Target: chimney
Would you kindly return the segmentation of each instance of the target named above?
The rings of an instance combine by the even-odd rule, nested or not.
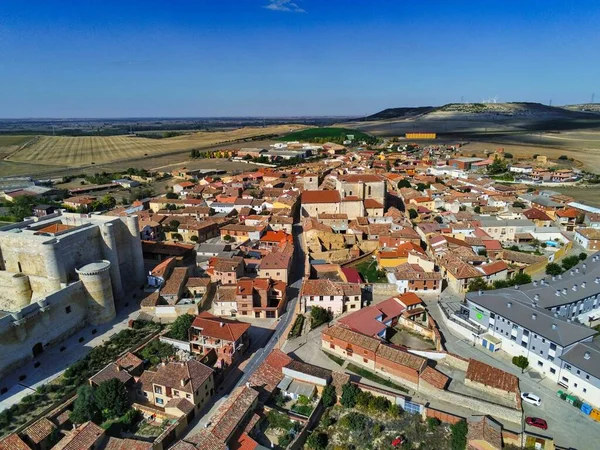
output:
[[[586,283],[585,281],[581,283],[581,288],[584,289],[586,288]]]
[[[538,283],[535,279],[533,282],[533,286],[537,286],[538,284]]]
[[[579,269],[577,266],[575,269],[575,273],[579,273]]]
[[[589,360],[591,357],[591,355],[589,351],[586,351],[584,354],[584,359]]]
[[[510,302],[507,302],[507,308],[511,308],[512,306],[512,302],[508,301]]]
[[[250,388],[251,387],[249,382],[247,382],[245,383],[246,387]]]
[[[180,381],[181,387],[185,387],[186,383],[187,380],[184,378],[183,377]]]
[[[533,313],[531,317],[533,319],[531,320],[536,320],[537,318],[537,314],[535,313]]]
[[[595,277],[594,283],[595,282],[596,284],[600,283],[600,277]]]
[[[552,276],[552,281],[555,281],[556,280],[556,276]]]
[[[559,297],[561,292],[559,291],[561,290],[556,290],[555,296],[556,295],[558,297]]]
[[[478,291],[478,295],[481,296],[483,292],[481,289]]]
[[[540,296],[538,295],[540,294],[535,294],[534,296],[534,300],[535,302],[539,301]]]
[[[578,286],[576,285],[578,284],[574,284],[572,288],[573,291],[577,291]]]
[[[222,322],[220,322],[220,327],[224,327],[225,324]]]
[[[556,323],[552,323],[552,324],[551,326],[553,330],[556,330],[557,329],[557,325]]]
[[[562,274],[559,274],[558,277],[559,280],[562,280],[563,278]]]
[[[571,270],[570,273],[571,276],[573,276],[575,272],[573,271],[575,270]]]
[[[563,288],[562,294],[565,295],[567,295],[567,288]]]

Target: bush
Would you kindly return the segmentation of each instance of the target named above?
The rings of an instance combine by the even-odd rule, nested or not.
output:
[[[522,285],[526,284],[531,283],[532,280],[530,275],[523,273],[519,273],[514,276],[512,280],[514,284],[518,285]]]
[[[282,448],[287,448],[287,446],[291,443],[292,439],[292,437],[291,435],[286,433],[286,434],[283,435],[279,437],[278,442],[278,446]]]
[[[452,425],[451,426],[451,450],[465,450],[467,442],[468,426],[466,420],[462,420]]]
[[[418,216],[418,212],[414,209],[410,208],[408,212],[409,212],[409,218],[412,220],[417,218]]]
[[[403,412],[402,408],[398,405],[394,403],[391,403],[388,409],[388,414],[392,417],[397,417],[401,416]]]
[[[368,408],[370,412],[384,412],[388,411],[391,404],[389,400],[383,397],[379,396],[374,396],[369,402]]]
[[[342,386],[342,395],[340,399],[340,403],[346,408],[352,408],[356,405],[358,396],[361,392],[360,388],[353,384],[349,382]]]
[[[129,400],[127,390],[123,382],[115,378],[114,378],[101,383],[96,389],[94,393],[94,397],[95,403],[105,419],[110,419],[122,416],[128,410],[129,404]]]
[[[306,446],[312,450],[325,450],[328,444],[328,438],[327,434],[320,432],[313,432],[308,438],[306,442]]]
[[[270,427],[277,429],[286,430],[286,431],[292,429],[292,422],[287,416],[280,413],[274,410],[268,412],[266,417]]]
[[[331,313],[327,310],[323,308],[314,305],[311,309],[311,330],[331,320]]]
[[[588,253],[583,252],[581,253],[580,253],[578,257],[580,261],[584,261],[586,260],[588,255],[586,254]]]
[[[522,371],[523,372],[529,366],[529,362],[527,358],[525,356],[519,355],[521,356],[515,356],[512,358],[512,362],[515,366],[519,367]]]
[[[143,359],[149,361],[151,365],[157,365],[162,361],[168,359],[176,354],[176,349],[170,344],[162,342],[158,339],[153,339],[139,352],[139,356]]]
[[[580,263],[580,259],[577,255],[573,255],[563,259],[561,262],[562,265],[565,270],[569,270],[575,266]]]
[[[77,397],[74,403],[74,407],[69,416],[71,421],[76,424],[80,424],[98,419],[99,413],[95,400],[92,388],[88,385],[82,385],[77,392]]]
[[[564,161],[569,159],[568,156],[564,155],[560,155],[562,156],[559,156],[558,160]]]
[[[559,264],[555,263],[548,263],[546,267],[545,273],[548,275],[555,276],[560,275],[563,271],[563,270]]]
[[[429,417],[428,419],[427,417],[427,425],[429,430],[432,431],[436,429],[441,423],[442,422],[438,419],[433,417]]]
[[[353,411],[343,416],[340,420],[340,425],[352,431],[362,431],[371,423],[368,417],[362,414]]]
[[[178,340],[183,341],[188,341],[189,337],[188,333],[191,326],[193,322],[195,317],[189,314],[185,314],[178,317],[171,325],[168,333],[168,337]]]
[[[323,406],[327,408],[328,407],[333,406],[337,401],[336,391],[334,386],[330,385],[328,385],[323,389],[322,396],[322,400]]]

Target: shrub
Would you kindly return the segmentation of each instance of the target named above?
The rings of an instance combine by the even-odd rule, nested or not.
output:
[[[580,258],[576,255],[572,255],[563,259],[561,262],[562,265],[565,270],[569,270],[575,266],[580,262]]]
[[[331,385],[327,385],[323,390],[322,395],[322,402],[325,407],[329,407],[334,405],[336,403],[337,399],[335,387]]]
[[[311,309],[311,330],[331,320],[331,313],[327,310],[323,308],[314,305]]]
[[[91,420],[97,420],[99,413],[94,397],[94,393],[92,389],[89,385],[82,385],[77,392],[77,397],[74,403],[74,407],[70,415],[70,420],[76,424],[81,424]]]
[[[549,263],[546,267],[545,273],[548,275],[555,276],[560,275],[563,271],[563,270],[559,264],[555,263]]]
[[[267,413],[267,420],[270,426],[277,429],[288,430],[292,429],[292,422],[287,416],[280,413],[274,410],[272,410]]]
[[[368,426],[370,421],[368,417],[362,414],[353,411],[343,416],[340,420],[340,425],[352,431],[362,431]]]
[[[183,341],[188,341],[189,336],[188,335],[189,330],[193,322],[195,317],[189,314],[185,314],[178,317],[171,325],[168,333],[168,337],[178,340]]]
[[[462,420],[452,425],[451,426],[451,450],[465,450],[467,442],[468,426],[466,420]]]
[[[562,156],[559,156],[558,160],[565,161],[563,160],[567,160],[569,159],[568,156],[564,155],[560,155]]]
[[[588,253],[582,252],[581,252],[578,257],[580,261],[585,261],[588,255],[586,254]]]
[[[313,432],[308,438],[306,442],[306,446],[312,450],[325,450],[328,444],[328,438],[327,434],[320,432]]]
[[[342,395],[340,401],[343,407],[349,408],[353,408],[357,402],[357,398],[361,391],[357,386],[349,382],[342,386]]]
[[[287,446],[291,443],[292,439],[292,436],[289,434],[287,433],[279,437],[278,442],[278,446],[282,448],[287,448]]]
[[[393,403],[391,403],[388,409],[388,414],[393,417],[397,417],[401,416],[403,412],[402,408],[398,405]]]
[[[519,355],[521,356],[514,356],[512,359],[512,363],[516,366],[520,368],[521,368],[522,372],[529,366],[529,362],[527,358],[525,356]]]
[[[436,429],[441,423],[441,422],[438,418],[430,417],[428,418],[427,419],[427,425],[429,430],[432,431]]]
[[[374,396],[370,399],[368,407],[370,412],[383,412],[388,411],[391,404],[389,400],[383,397],[379,396]]]
[[[162,361],[168,359],[176,354],[176,349],[170,344],[163,342],[158,339],[152,339],[139,353],[140,357],[145,360],[149,361],[151,365],[157,365]]]
[[[121,416],[128,410],[129,404],[129,400],[127,390],[123,382],[115,378],[114,378],[101,383],[95,390],[94,395],[95,404],[101,412],[104,418],[109,419]]]

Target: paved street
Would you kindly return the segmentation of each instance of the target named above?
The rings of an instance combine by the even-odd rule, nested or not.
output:
[[[203,411],[193,422],[186,435],[193,435],[208,424],[221,403],[226,399],[228,394],[234,389],[246,383],[251,376],[264,360],[279,343],[281,337],[293,318],[304,276],[304,251],[302,243],[302,227],[298,223],[294,227],[294,257],[289,280],[294,280],[288,287],[288,293],[289,299],[287,304],[286,311],[276,323],[273,333],[265,344],[258,343],[259,347],[249,359],[239,366],[237,370],[230,374],[218,391],[216,396],[205,407]]]
[[[558,445],[574,448],[580,450],[596,449],[600,440],[600,424],[596,422],[556,396],[556,392],[559,388],[556,384],[546,379],[532,378],[528,373],[522,374],[520,370],[511,363],[511,358],[503,351],[493,354],[479,346],[474,346],[471,340],[453,335],[445,325],[435,299],[425,299],[431,316],[435,319],[442,334],[446,340],[445,344],[448,351],[468,358],[472,357],[518,376],[520,380],[520,388],[522,392],[531,392],[543,399],[541,406],[537,407],[524,403],[525,416],[539,417],[545,419],[548,424],[547,432],[536,428],[526,427],[527,431],[536,434],[552,436]],[[453,296],[446,290],[442,295],[442,301],[461,301],[457,296]]]
[[[135,318],[139,311],[138,299],[134,299],[118,311],[116,319],[109,323],[96,326],[88,326],[80,330],[64,341],[55,345],[45,348],[43,353],[33,360],[16,370],[1,380],[1,388],[7,387],[9,391],[0,397],[0,410],[6,409],[19,402],[25,396],[31,393],[38,387],[53,380],[62,374],[67,367],[85,356],[95,347],[100,345],[113,335],[126,328],[129,320]],[[19,381],[20,375],[27,375],[23,381]],[[60,347],[66,347],[65,351],[60,351]],[[38,368],[33,365],[39,363]],[[97,333],[91,333],[95,329]],[[79,342],[82,337],[83,341]]]

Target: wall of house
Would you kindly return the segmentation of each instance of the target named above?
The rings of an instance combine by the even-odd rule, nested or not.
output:
[[[308,216],[312,217],[316,217],[320,213],[330,213],[332,214],[340,212],[340,203],[322,203],[310,204],[302,203],[301,210],[302,216],[306,217]]]
[[[340,205],[339,212],[347,215],[349,220],[353,220],[357,218],[357,217],[361,217],[365,216],[364,205],[362,201],[358,200],[359,201],[342,201]]]

